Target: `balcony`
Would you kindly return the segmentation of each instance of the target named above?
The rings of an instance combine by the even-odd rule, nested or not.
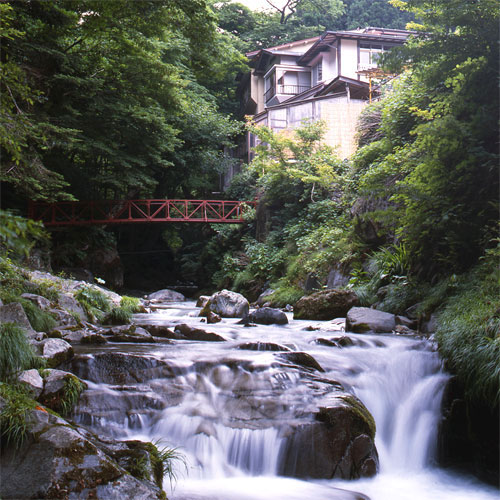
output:
[[[296,95],[301,93],[311,88],[310,85],[278,85],[277,89],[273,86],[268,89],[265,94],[265,101],[266,103],[273,97],[277,94],[280,95]]]

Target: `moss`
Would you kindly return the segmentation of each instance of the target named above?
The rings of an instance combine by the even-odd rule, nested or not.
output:
[[[359,399],[353,396],[342,396],[341,399],[348,403],[356,415],[364,421],[365,421],[368,426],[370,432],[370,436],[373,440],[375,438],[376,430],[376,425],[375,421],[373,417],[369,411]]]

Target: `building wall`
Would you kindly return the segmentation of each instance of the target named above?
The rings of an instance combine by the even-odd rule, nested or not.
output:
[[[358,44],[357,40],[343,39],[341,41],[341,68],[340,72],[342,76],[354,79],[358,79],[357,69],[358,61]]]
[[[349,99],[346,97],[337,97],[339,98],[326,99],[322,100],[317,103],[320,108],[320,117],[327,123],[327,130],[324,140],[329,145],[337,148],[338,155],[343,159],[351,156],[356,150],[356,143],[355,139],[357,122],[360,114],[366,105],[368,101]]]

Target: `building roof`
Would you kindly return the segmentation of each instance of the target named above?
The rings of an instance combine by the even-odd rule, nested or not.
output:
[[[332,47],[336,47],[339,39],[343,38],[360,40],[373,41],[397,44],[403,44],[411,34],[417,33],[412,31],[370,27],[367,28],[347,31],[327,31],[321,35],[317,41],[297,60],[298,64],[305,65],[309,64],[319,53],[327,50]]]
[[[275,52],[288,49],[294,47],[307,44],[308,43],[316,41],[321,37],[317,36],[315,37],[309,38],[283,44],[276,46],[259,49],[246,53],[246,56],[250,59],[254,58],[258,53],[264,50]],[[297,53],[295,52],[292,54],[296,55]]]

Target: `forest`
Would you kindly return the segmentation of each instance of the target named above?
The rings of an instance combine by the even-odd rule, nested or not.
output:
[[[495,427],[500,401],[500,284],[499,195],[498,64],[499,6],[495,0],[296,0],[258,12],[230,0],[52,0],[13,0],[0,3],[1,78],[0,85],[1,208],[0,245],[2,263],[0,282],[9,282],[5,260],[28,262],[33,255],[49,256],[55,272],[86,267],[113,287],[113,273],[94,262],[103,251],[116,256],[125,276],[114,288],[147,292],[186,282],[206,294],[227,287],[254,301],[266,290],[271,307],[293,306],[301,297],[326,288],[332,272],[343,279],[342,288],[356,292],[360,305],[407,316],[409,309],[421,325],[435,322],[435,339],[448,370],[456,375],[465,392],[466,412],[475,426]],[[319,35],[326,30],[344,30],[367,26],[408,29],[416,33],[406,44],[383,55],[382,66],[397,76],[363,112],[359,121],[356,154],[344,161],[322,141],[325,131],[323,122],[304,123],[291,138],[247,121],[240,111],[237,82],[249,69],[245,52]],[[27,218],[28,201],[140,199],[145,198],[259,200],[246,225],[190,227],[174,224],[157,227],[89,227],[50,232]],[[253,161],[241,169],[224,192],[221,177],[239,161],[229,154],[241,135],[250,130],[261,139]],[[482,445],[489,439],[478,427],[469,432]],[[2,288],[0,299],[8,302],[12,292]]]

